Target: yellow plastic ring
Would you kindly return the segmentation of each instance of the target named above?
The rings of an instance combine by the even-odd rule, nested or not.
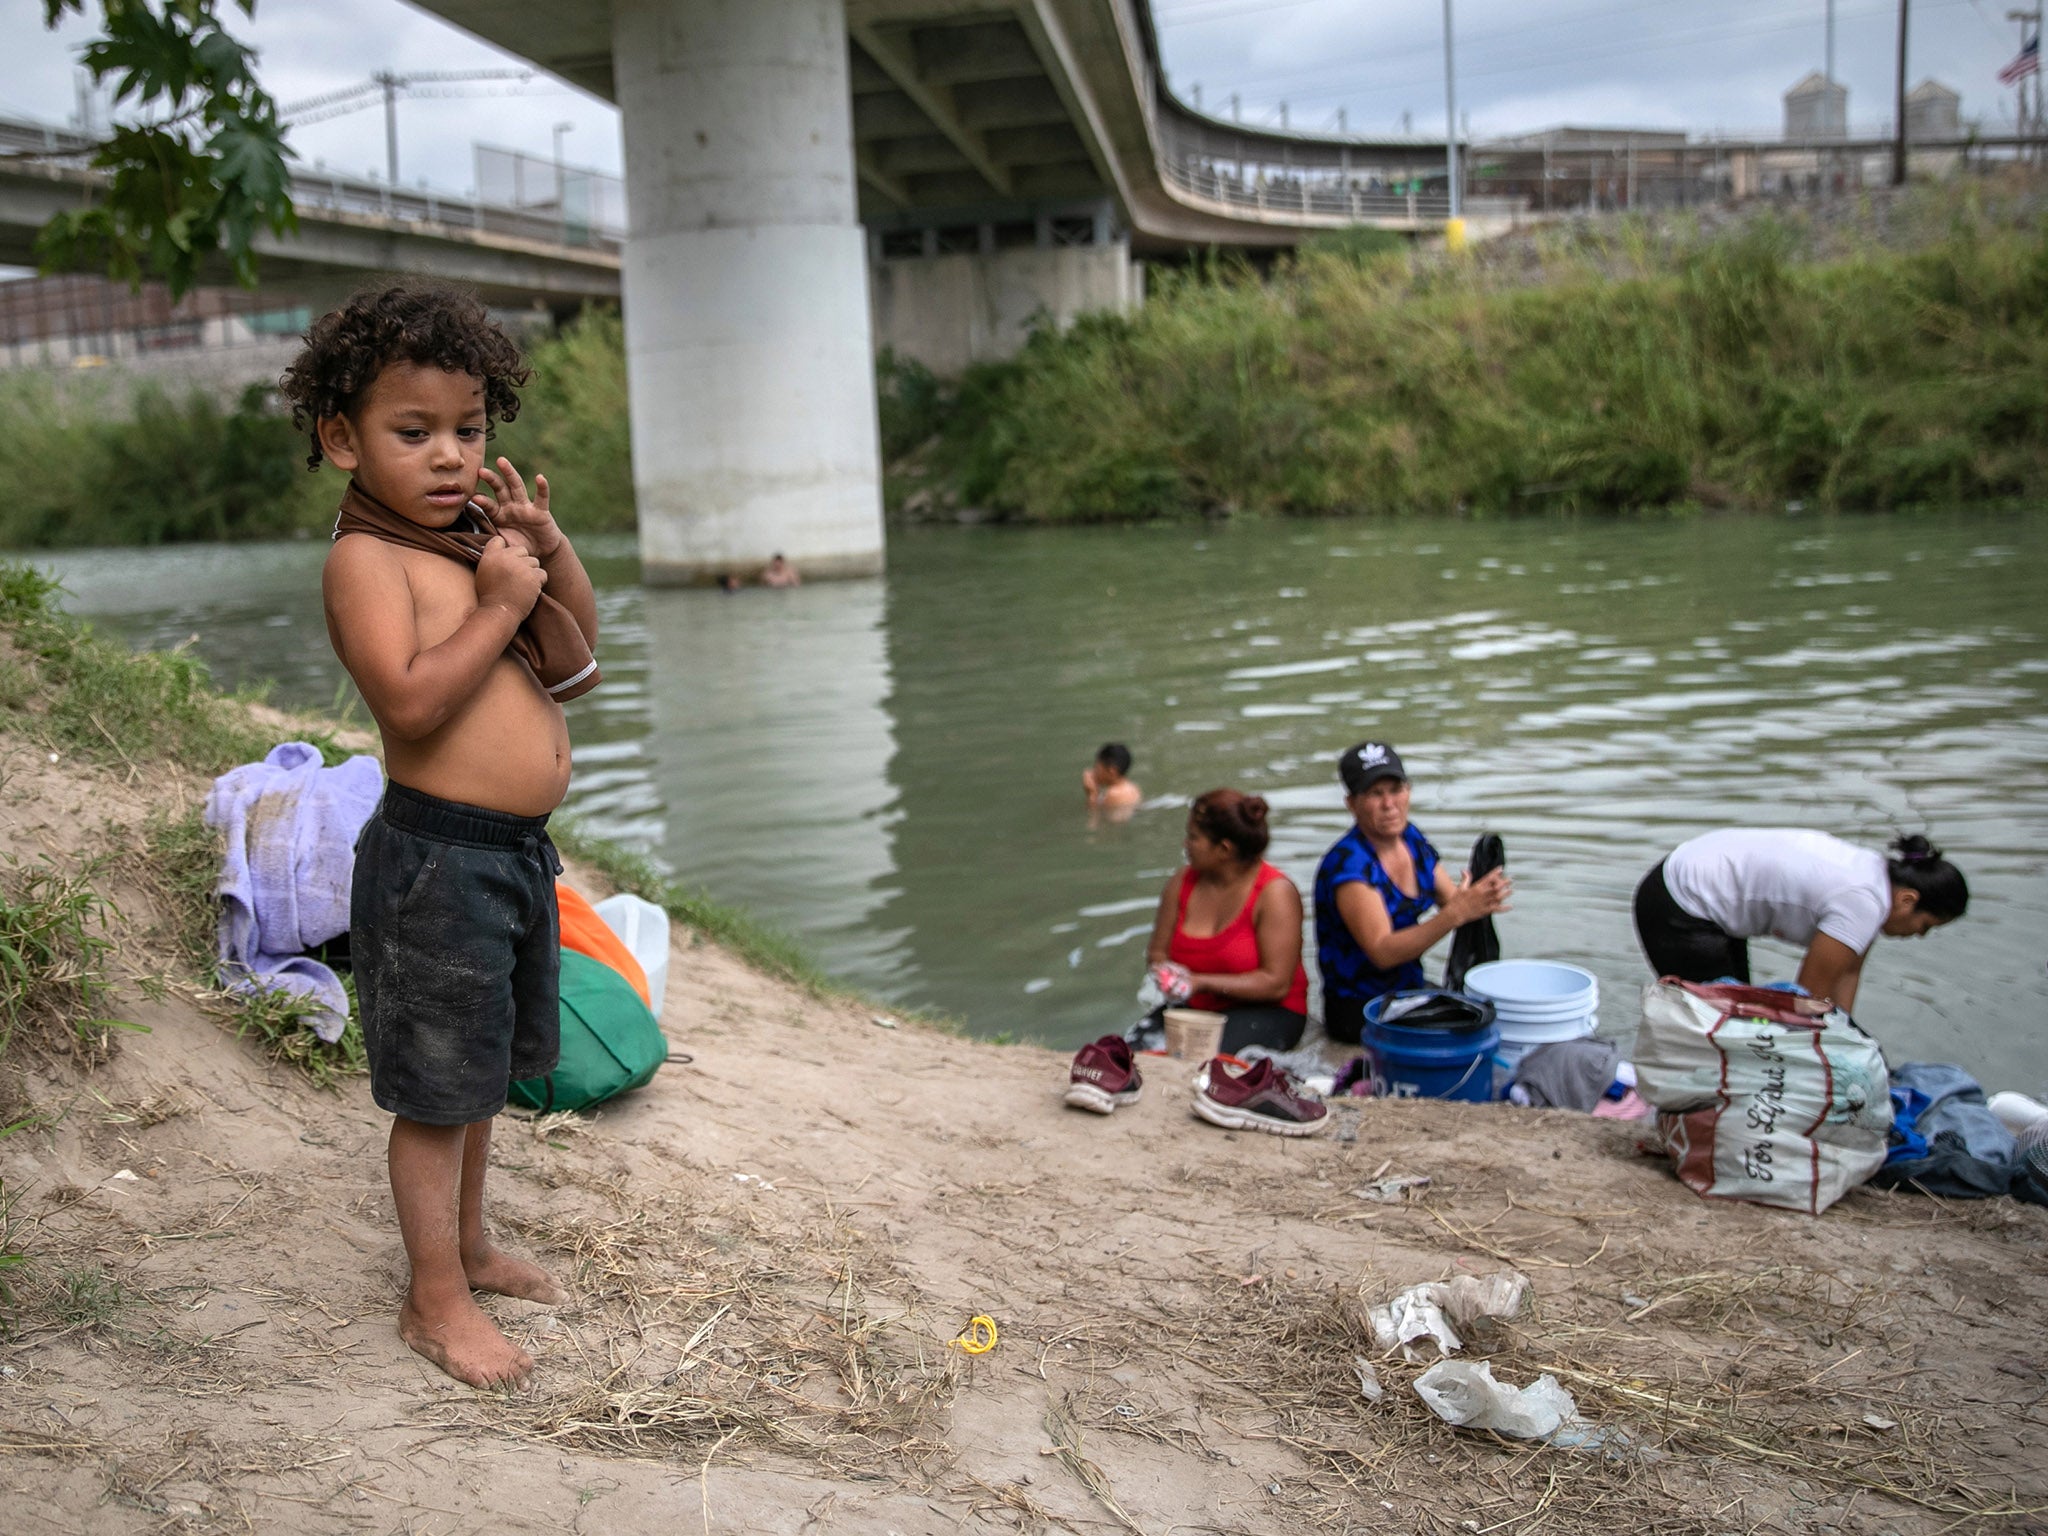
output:
[[[967,1327],[960,1336],[950,1342],[951,1347],[956,1347],[971,1355],[982,1355],[994,1349],[998,1341],[997,1327],[993,1319],[985,1315],[975,1315],[970,1321]]]

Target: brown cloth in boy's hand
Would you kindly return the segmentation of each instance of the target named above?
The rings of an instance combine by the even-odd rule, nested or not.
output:
[[[497,535],[497,527],[479,504],[471,502],[453,525],[440,529],[425,528],[401,516],[367,493],[351,480],[343,496],[333,538],[357,532],[459,561],[474,569],[490,539]],[[602,678],[588,643],[570,611],[543,591],[515,634],[509,647],[526,662],[550,696],[561,703],[595,689]]]

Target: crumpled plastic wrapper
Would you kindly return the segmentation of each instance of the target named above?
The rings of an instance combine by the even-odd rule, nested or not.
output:
[[[1509,1318],[1517,1314],[1531,1282],[1518,1271],[1504,1271],[1485,1276],[1458,1276],[1447,1282],[1430,1282],[1414,1286],[1367,1312],[1376,1347],[1384,1354],[1399,1348],[1405,1361],[1419,1364],[1427,1355],[1412,1342],[1424,1338],[1433,1340],[1442,1354],[1449,1355],[1464,1347],[1457,1328],[1469,1330],[1480,1317]]]
[[[1486,1362],[1441,1360],[1413,1382],[1415,1392],[1432,1412],[1454,1426],[1488,1430],[1516,1439],[1537,1440],[1552,1437],[1562,1426],[1578,1420],[1575,1400],[1550,1374],[1543,1375],[1527,1388],[1497,1381]]]
[[[1148,1013],[1161,1008],[1184,1005],[1193,992],[1192,975],[1186,967],[1172,961],[1163,961],[1148,968],[1137,994],[1138,1003]]]
[[[1362,1397],[1377,1405],[1385,1399],[1385,1389],[1372,1362],[1362,1355],[1354,1355],[1353,1366]]]

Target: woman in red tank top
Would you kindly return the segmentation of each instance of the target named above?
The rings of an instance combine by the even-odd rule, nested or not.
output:
[[[1162,892],[1147,955],[1148,966],[1171,960],[1191,971],[1195,989],[1186,1006],[1225,1013],[1222,1049],[1230,1053],[1255,1044],[1281,1051],[1294,1049],[1306,1024],[1307,978],[1302,963],[1303,906],[1297,889],[1284,873],[1261,859],[1269,841],[1266,800],[1225,788],[1201,796],[1191,808],[1184,843],[1187,865],[1169,878]]]

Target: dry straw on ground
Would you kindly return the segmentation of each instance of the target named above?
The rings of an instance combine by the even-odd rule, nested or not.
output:
[[[480,1402],[467,1418],[543,1439],[634,1454],[761,1450],[786,1451],[838,1472],[871,1476],[884,1465],[910,1473],[937,1451],[958,1365],[920,1311],[913,1292],[861,1232],[829,1214],[781,1227],[761,1218],[751,1204],[698,1196],[640,1196],[603,1210],[509,1220],[507,1226],[562,1272],[578,1299],[560,1318],[574,1358],[533,1393]]]

